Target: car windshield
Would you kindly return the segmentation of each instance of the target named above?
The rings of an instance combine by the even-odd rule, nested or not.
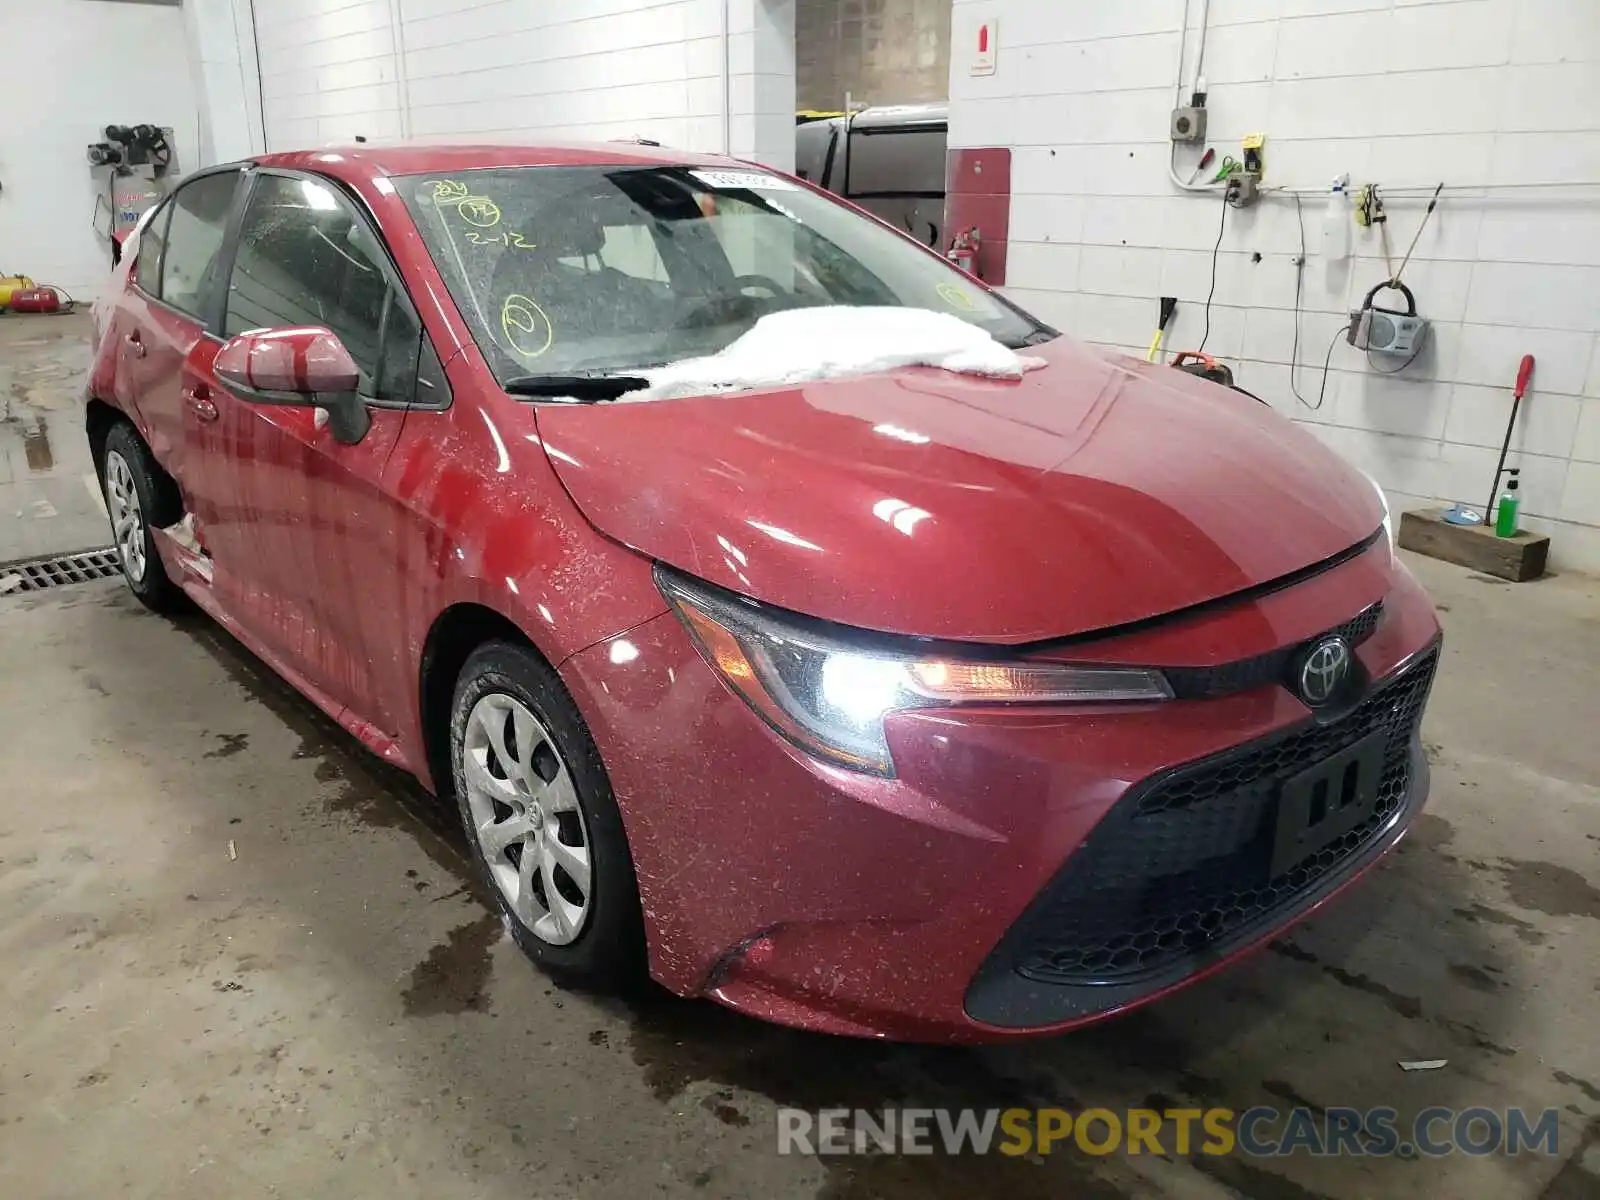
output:
[[[445,282],[500,382],[536,375],[625,372],[718,352],[771,312],[813,306],[885,306],[922,308],[954,314],[1014,348],[1049,336],[1049,331],[954,268],[879,223],[781,177],[756,169],[614,166],[551,166],[467,171],[394,180]]]

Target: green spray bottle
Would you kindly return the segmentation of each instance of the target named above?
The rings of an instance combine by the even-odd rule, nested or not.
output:
[[[1515,536],[1518,531],[1518,515],[1520,507],[1518,468],[1511,468],[1507,470],[1508,480],[1505,491],[1500,497],[1497,510],[1495,532],[1498,537],[1507,538]]]

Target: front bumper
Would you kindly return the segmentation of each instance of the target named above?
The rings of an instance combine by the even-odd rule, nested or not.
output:
[[[1398,840],[1425,802],[1430,777],[1418,730],[1439,655],[1433,645],[1369,689],[1364,699],[1334,721],[1305,725],[1157,775],[1127,792],[990,954],[966,993],[965,1010],[974,1020],[1003,1029],[1056,1025],[1114,1012],[1184,982],[1302,916],[1360,873]],[[1272,861],[1282,785],[1298,773],[1334,758],[1368,737],[1381,742],[1381,776],[1370,812],[1318,850],[1274,870]]]
[[[898,777],[886,781],[821,764],[781,741],[714,676],[669,614],[578,654],[561,668],[605,760],[625,822],[645,912],[652,974],[678,994],[704,994],[755,1016],[826,1032],[922,1040],[983,1040],[1053,1032],[1143,1003],[1217,968],[1304,917],[1397,842],[1424,802],[1428,778],[1415,733],[1428,683],[1386,745],[1386,797],[1372,822],[1322,869],[1290,881],[1240,875],[1236,886],[1195,890],[1194,872],[1217,855],[1193,854],[1197,828],[1167,810],[1155,840],[1124,836],[1143,799],[1223,763],[1339,725],[1314,716],[1284,688],[1271,683],[1215,698],[1121,707],[908,712],[889,722]],[[1390,689],[1430,674],[1438,628],[1430,601],[1384,545],[1300,585],[1212,615],[1073,651],[1077,657],[1195,667],[1248,657],[1322,633],[1382,599],[1383,618],[1355,653],[1371,685],[1350,719]],[[1191,806],[1217,845],[1233,852],[1270,823],[1271,786],[1245,799]],[[1123,886],[1095,923],[1067,920],[1119,878]],[[1194,903],[1171,900],[1175,886],[1188,886]],[[1330,754],[1343,743],[1320,734]]]

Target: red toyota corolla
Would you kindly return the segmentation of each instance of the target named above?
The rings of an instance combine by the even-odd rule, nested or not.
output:
[[[1418,732],[1440,641],[1432,604],[1393,554],[1383,497],[1364,476],[1250,396],[1061,337],[913,241],[802,182],[741,163],[617,145],[584,148],[377,148],[279,155],[191,175],[148,222],[100,319],[87,422],[128,584],[152,608],[192,599],[371,749],[458,804],[470,843],[522,948],[558,976],[615,982],[639,975],[771,1020],[846,1034],[957,1041],[1048,1033],[1127,1009],[1195,979],[1301,919],[1391,848],[1421,809],[1428,783]],[[967,344],[938,370],[941,351],[898,345],[901,324]]]

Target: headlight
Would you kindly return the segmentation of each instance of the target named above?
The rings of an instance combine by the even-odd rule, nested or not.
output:
[[[1391,510],[1386,494],[1383,489],[1371,475],[1365,475],[1375,492],[1382,508],[1382,527],[1392,550],[1394,545],[1394,531]]]
[[[888,776],[894,774],[883,722],[892,711],[961,705],[1094,703],[1165,700],[1173,695],[1164,677],[1156,670],[975,660],[921,655],[912,644],[901,650],[880,635],[887,648],[858,646],[848,630],[785,616],[658,570],[657,581],[710,666],[778,733],[814,755],[862,771]]]

